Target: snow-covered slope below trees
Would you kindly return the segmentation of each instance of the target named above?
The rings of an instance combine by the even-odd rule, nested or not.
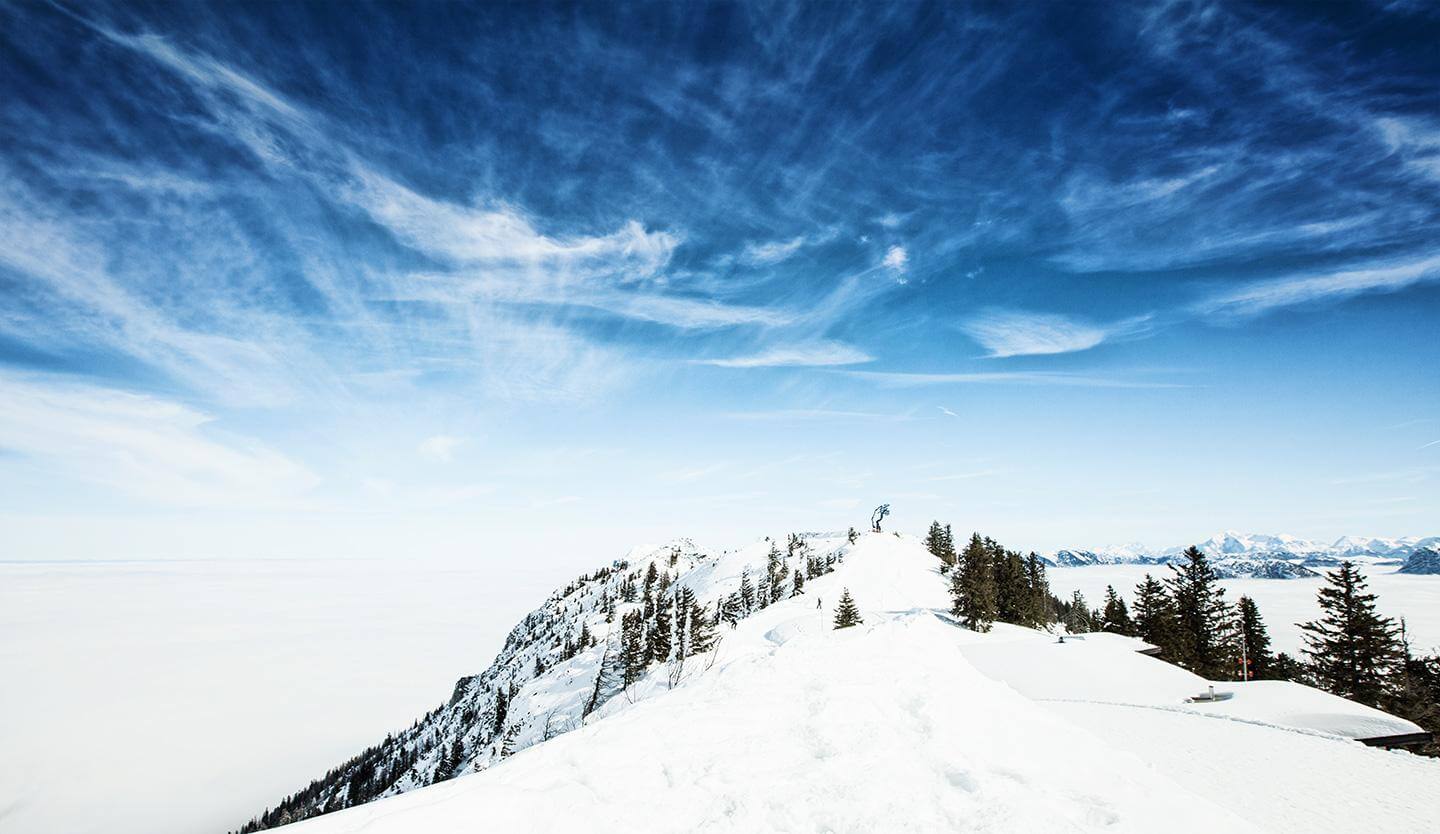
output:
[[[522,754],[489,772],[296,826],[296,834],[408,834],[462,830],[561,831],[580,827],[596,832],[941,831],[1171,831],[1256,830],[1220,808],[973,669],[958,651],[949,627],[926,613],[904,613],[858,628],[833,633],[803,601],[784,613],[796,617],[783,642],[763,651],[750,651],[664,695]],[[1057,748],[1085,752],[1085,760],[1051,753]],[[1195,809],[1177,819],[1172,808]]]
[[[816,537],[780,562],[815,568],[801,595],[782,598],[719,630],[714,647],[680,662],[657,664],[629,684],[601,679],[602,696],[587,716],[608,632],[635,603],[619,602],[609,624],[603,600],[654,564],[701,599],[721,603],[740,587],[745,568],[763,577],[769,544],[708,556],[686,546],[661,548],[568,588],[520,626],[492,670],[463,682],[450,703],[381,747],[390,756],[416,745],[388,798],[297,824],[296,834],[415,833],[469,830],[732,831],[1076,831],[1433,830],[1438,815],[1431,798],[1440,762],[1365,747],[1324,729],[1296,729],[1311,709],[1340,716],[1356,705],[1333,698],[1312,704],[1259,686],[1217,710],[1186,708],[1184,698],[1206,682],[1104,637],[1080,643],[1009,625],[981,635],[954,625],[938,563],[915,538],[868,533],[852,547],[841,537]],[[487,734],[494,715],[466,715],[506,674],[520,676],[500,734]],[[600,642],[533,675],[535,658],[581,627],[601,636]],[[459,738],[463,745],[462,776],[430,787],[417,786]],[[851,591],[865,619],[861,626],[836,632],[830,618],[843,589]],[[355,777],[344,767],[316,792],[343,790]],[[1284,779],[1284,802],[1256,787]],[[1336,791],[1336,773],[1344,773],[1346,791]]]

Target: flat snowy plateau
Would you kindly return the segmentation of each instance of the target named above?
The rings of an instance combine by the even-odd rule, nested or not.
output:
[[[696,657],[676,684],[663,666],[609,701],[579,729],[529,747],[480,772],[295,824],[294,834],[387,834],[464,831],[794,831],[817,832],[944,831],[992,832],[1111,831],[1434,832],[1440,825],[1440,761],[1362,746],[1355,736],[1415,731],[1410,723],[1293,683],[1215,684],[1235,697],[1207,707],[1185,701],[1209,684],[1183,670],[1137,653],[1133,641],[1102,635],[1060,643],[1054,636],[1007,625],[981,635],[958,627],[943,612],[949,603],[934,559],[912,538],[873,533],[849,550],[837,571],[807,583],[805,595],[776,603],[728,630],[713,657]],[[843,588],[849,588],[864,613],[865,624],[838,632],[830,628],[831,611]],[[535,679],[517,698],[534,704],[546,700],[546,679]]]

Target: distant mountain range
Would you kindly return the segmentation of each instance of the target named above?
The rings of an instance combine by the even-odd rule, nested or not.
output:
[[[1440,536],[1393,538],[1344,536],[1328,544],[1286,535],[1249,534],[1225,531],[1195,545],[1208,556],[1222,576],[1286,579],[1316,576],[1319,570],[1335,566],[1345,559],[1372,565],[1409,565],[1399,573],[1440,573],[1435,554],[1440,551]],[[1186,546],[1153,549],[1138,543],[1095,549],[1061,549],[1043,559],[1053,567],[1078,567],[1109,564],[1166,564],[1177,559]]]

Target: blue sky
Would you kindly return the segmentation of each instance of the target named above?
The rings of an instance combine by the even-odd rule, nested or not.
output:
[[[723,543],[787,529],[846,527],[888,500],[902,528],[940,517],[1024,547],[1193,541],[1224,527],[1314,536],[1436,534],[1440,515],[1440,17],[1423,3],[1298,4],[1290,8],[1195,2],[1127,4],[485,4],[35,4],[0,2],[0,530],[6,558],[395,555],[589,562],[634,542],[685,534]]]

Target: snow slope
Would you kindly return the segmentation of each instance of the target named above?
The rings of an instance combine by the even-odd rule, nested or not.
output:
[[[999,640],[985,639],[962,646],[962,654],[985,675],[1008,684],[1027,697],[1042,702],[1081,702],[1208,715],[1223,719],[1357,739],[1416,733],[1422,729],[1408,721],[1320,690],[1287,681],[1207,681],[1187,670],[1137,652],[1132,645],[1140,641],[1108,634],[1070,636],[1063,641],[1027,629],[997,624],[996,629],[1006,628]],[[1212,687],[1231,696],[1227,701],[1195,702],[1188,700]]]
[[[1440,811],[1428,801],[1440,776],[1440,762],[1368,748],[1330,733],[1275,726],[1286,717],[1284,692],[1235,701],[1269,709],[1265,720],[1212,714],[1182,704],[1199,679],[1114,641],[1067,641],[1013,626],[982,635],[959,628],[942,613],[949,603],[935,562],[914,538],[865,535],[832,573],[808,582],[805,594],[776,603],[737,624],[713,653],[692,658],[673,686],[667,667],[654,667],[643,681],[617,693],[576,730],[533,745],[476,773],[293,825],[296,834],[376,834],[472,830],[763,831],[1430,831],[1440,822]],[[834,632],[828,620],[843,587],[851,590],[866,619],[861,627]],[[745,558],[704,562],[703,593],[725,588]],[[525,698],[564,701],[569,690],[558,676],[528,683]],[[1284,786],[1281,802],[1264,785]]]
[[[995,831],[1208,831],[1218,822],[1235,831],[1251,830],[1243,821],[1154,773],[1134,757],[1115,751],[1020,694],[978,672],[959,651],[961,631],[914,604],[944,603],[943,585],[929,564],[917,563],[916,547],[885,536],[872,536],[833,575],[815,580],[816,591],[837,599],[840,585],[849,586],[860,603],[868,625],[838,633],[829,628],[830,612],[805,597],[780,602],[741,624],[721,648],[721,661],[667,692],[651,672],[649,698],[633,704],[619,696],[601,721],[519,754],[489,772],[298,824],[296,834],[451,831],[473,823],[501,830],[561,830],[582,823],[591,831]],[[1171,819],[1175,805],[1204,808],[1189,821]],[[1083,751],[1088,767],[1052,753],[1055,749]]]

